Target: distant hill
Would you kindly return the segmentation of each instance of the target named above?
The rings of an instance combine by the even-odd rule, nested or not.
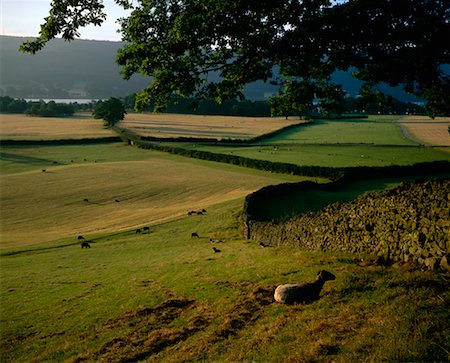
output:
[[[137,91],[145,87],[150,79],[140,76],[134,76],[128,81],[123,80],[120,74],[120,68],[115,62],[117,50],[122,46],[122,42],[83,40],[76,40],[69,43],[59,39],[49,42],[43,50],[35,55],[24,54],[18,51],[20,44],[29,38],[5,36],[0,36],[0,95],[24,98],[107,98],[112,96],[121,97]],[[247,98],[253,100],[263,99],[276,93],[277,88],[270,84],[259,81],[246,86],[244,92]],[[333,79],[342,84],[345,91],[352,96],[357,96],[361,82],[353,78],[349,72],[336,72]],[[417,98],[406,94],[397,88],[389,89],[388,93],[400,100],[406,102],[418,102]]]

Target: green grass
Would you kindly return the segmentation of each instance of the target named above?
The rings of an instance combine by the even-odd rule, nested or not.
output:
[[[449,296],[447,277],[408,270],[389,269],[373,266],[359,267],[351,255],[317,252],[307,252],[287,247],[260,248],[257,243],[241,240],[238,229],[239,212],[242,199],[211,207],[205,216],[184,217],[178,220],[155,226],[149,235],[135,235],[132,231],[96,237],[91,244],[93,248],[84,251],[77,245],[0,256],[2,278],[1,291],[1,353],[3,361],[74,361],[78,358],[90,361],[129,361],[135,358],[162,361],[204,360],[209,361],[329,361],[381,360],[416,361],[447,360],[449,347]],[[273,288],[278,284],[312,279],[321,267],[336,274],[337,280],[326,284],[321,301],[301,306],[282,306],[272,301]],[[216,245],[223,251],[214,255],[207,237],[221,239],[225,242]],[[191,231],[197,231],[202,238],[190,238]]]
[[[0,254],[0,358],[6,362],[53,361],[152,361],[165,362],[188,361],[324,361],[450,361],[450,296],[448,275],[423,272],[412,269],[358,264],[360,256],[341,253],[312,252],[290,247],[259,248],[258,241],[246,241],[240,235],[239,227],[244,195],[264,185],[298,180],[298,178],[127,147],[121,144],[1,148],[1,199],[2,249]],[[290,282],[311,281],[319,269],[327,269],[336,275],[336,280],[326,284],[321,299],[308,305],[286,306],[274,303],[272,296],[276,285]],[[86,236],[93,248],[82,249],[74,237],[76,231],[91,231]],[[135,226],[145,222],[151,226],[150,234],[135,235]],[[320,194],[310,205],[316,208],[334,198]],[[186,216],[186,210],[207,207],[207,215]],[[161,207],[168,210],[168,221],[153,219]],[[356,161],[339,155],[334,162],[353,166]],[[216,245],[222,252],[214,254],[208,238],[224,240]],[[353,186],[354,193],[382,185]],[[323,146],[297,146],[311,148],[311,156],[319,153]],[[88,193],[93,204],[85,205],[81,199]],[[400,154],[415,148],[395,147]],[[413,160],[410,154],[403,157],[407,164]],[[105,230],[101,229],[110,221],[117,222]],[[197,232],[202,238],[191,238],[191,232]],[[315,160],[328,160],[329,156],[322,155]],[[348,149],[360,153],[359,145]],[[335,145],[337,151],[348,147]],[[120,193],[120,203],[113,202]]]
[[[20,163],[10,160],[2,161],[5,170],[0,177],[2,188],[0,199],[2,206],[0,230],[2,237],[1,249],[18,246],[28,246],[71,236],[119,231],[153,224],[186,215],[189,210],[198,210],[219,203],[241,197],[266,185],[301,180],[297,177],[263,172],[230,165],[198,160],[125,146],[121,144],[23,148],[4,148],[2,152],[20,159]]]
[[[407,139],[402,133],[399,126],[391,122],[399,118],[394,116],[371,116],[367,119],[349,120],[315,120],[313,124],[286,131],[258,145],[250,146],[221,146],[202,144],[177,144],[177,146],[200,150],[208,151],[276,162],[284,162],[300,165],[338,167],[365,166],[408,165],[415,163],[442,160],[450,160],[450,153],[429,148],[425,148]]]

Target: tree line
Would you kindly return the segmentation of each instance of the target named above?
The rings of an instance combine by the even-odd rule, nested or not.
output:
[[[375,96],[369,104],[363,105],[359,98],[345,97],[340,102],[335,104],[331,111],[322,109],[320,105],[314,104],[310,107],[301,111],[287,107],[281,107],[274,99],[253,101],[247,100],[229,100],[219,103],[213,100],[197,100],[174,96],[164,112],[168,113],[235,116],[261,117],[280,116],[338,116],[345,114],[426,114],[424,107],[416,104],[402,102],[390,96]],[[0,113],[15,113],[47,117],[59,117],[70,116],[77,112],[92,112],[94,117],[98,119],[103,119],[108,123],[113,124],[122,119],[126,112],[134,109],[136,98],[136,93],[123,98],[111,98],[107,100],[93,101],[87,104],[69,103],[71,104],[58,103],[54,101],[27,101],[23,99],[17,99],[7,96],[0,96]],[[151,104],[144,110],[151,111],[155,105]]]
[[[57,103],[53,101],[46,102],[42,100],[40,101],[27,101],[23,99],[17,99],[7,96],[0,96],[0,112],[4,113],[23,114],[35,116],[50,117],[59,117],[70,116],[79,110],[78,105],[71,103],[72,104]]]

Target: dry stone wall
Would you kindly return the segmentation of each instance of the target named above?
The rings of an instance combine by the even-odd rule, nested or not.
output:
[[[310,249],[335,250],[346,251],[359,254],[376,256],[387,261],[415,263],[431,269],[448,268],[447,259],[450,255],[450,179],[444,180],[403,183],[396,188],[384,191],[369,193],[350,203],[330,205],[318,212],[311,212],[281,223],[258,221],[244,211],[243,230],[245,237],[274,245],[292,245]],[[251,205],[251,200],[247,199],[246,205]]]

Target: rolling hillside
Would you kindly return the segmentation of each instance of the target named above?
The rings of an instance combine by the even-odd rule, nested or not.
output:
[[[115,62],[116,51],[121,47],[122,42],[79,40],[68,43],[60,39],[53,40],[39,53],[33,56],[18,51],[20,44],[28,38],[21,37],[0,36],[0,94],[24,98],[107,98],[111,96],[125,96],[146,86],[148,79],[140,76],[134,76],[128,81],[123,80],[120,75],[120,68]],[[269,83],[259,81],[248,85],[244,88],[244,93],[247,98],[253,100],[261,100],[275,93],[277,88]],[[349,72],[335,72],[334,81],[343,84],[343,89],[351,96],[357,96],[361,82],[353,78]],[[403,92],[398,88],[390,89],[386,86],[381,88],[401,101],[415,103],[418,99]],[[212,74],[210,79],[215,79]]]

